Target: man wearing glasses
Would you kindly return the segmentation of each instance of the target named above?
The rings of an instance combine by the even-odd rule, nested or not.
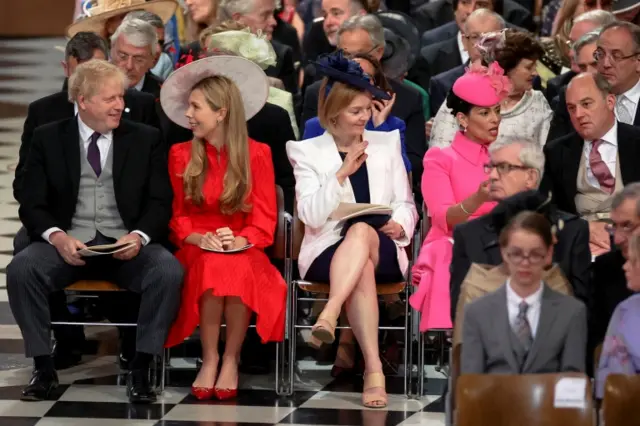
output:
[[[557,229],[553,261],[558,264],[573,287],[574,295],[588,306],[591,292],[590,285],[591,257],[589,249],[589,231],[587,222],[574,215],[551,208],[547,193],[542,193],[537,190],[544,172],[545,160],[541,147],[536,142],[518,139],[496,141],[489,147],[490,161],[485,167],[490,182],[489,193],[492,200],[500,202],[490,214],[459,225],[454,230],[453,236],[454,242],[450,284],[452,317],[455,321],[455,312],[462,284],[472,263],[491,265],[498,265],[503,263],[497,237],[510,218],[525,210],[539,211],[549,217],[551,223],[562,223],[562,229]]]

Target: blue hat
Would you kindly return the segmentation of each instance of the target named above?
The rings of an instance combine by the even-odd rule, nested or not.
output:
[[[381,89],[371,84],[370,80],[370,76],[366,74],[358,63],[344,56],[343,51],[339,50],[333,53],[321,56],[314,64],[318,74],[326,76],[329,80],[329,88],[332,83],[337,81],[370,93],[376,98],[386,100],[392,99],[390,95]]]

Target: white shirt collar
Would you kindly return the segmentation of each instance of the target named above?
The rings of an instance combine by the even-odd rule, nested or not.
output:
[[[618,146],[617,141],[617,136],[618,124],[617,120],[615,120],[613,125],[600,139],[616,147]],[[589,140],[585,141],[591,145],[593,141]]]
[[[465,47],[462,41],[462,34],[459,30],[456,37],[458,47],[461,58],[462,63],[465,64],[469,59],[469,55],[465,48]]]
[[[619,96],[621,96],[632,102],[637,105],[639,103],[640,97],[640,78],[637,83],[630,89]]]
[[[143,75],[143,76],[140,80],[134,87],[136,90],[141,91],[145,81],[146,75]]]
[[[524,299],[518,295],[511,287],[509,278],[506,283],[507,301],[510,304],[517,306],[524,300],[529,307],[539,304],[541,301],[544,285],[541,280],[540,285],[537,291]]]
[[[80,140],[83,142],[87,142],[91,137],[95,131],[89,127],[86,123],[85,124],[78,113],[77,117],[79,130]],[[114,132],[110,131],[107,133],[101,134],[101,138],[105,138],[111,142],[113,133]]]

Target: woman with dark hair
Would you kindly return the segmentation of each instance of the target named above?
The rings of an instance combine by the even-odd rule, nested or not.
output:
[[[449,268],[452,258],[452,232],[456,225],[490,212],[496,203],[489,202],[488,177],[483,166],[489,162],[488,147],[496,138],[501,119],[500,104],[510,91],[510,84],[498,64],[494,62],[487,68],[475,64],[455,82],[447,99],[447,107],[454,115],[460,129],[454,136],[450,147],[430,149],[424,157],[424,172],[422,178],[422,189],[425,203],[432,225],[423,245],[418,259],[413,269],[413,283],[418,285],[417,292],[410,298],[411,305],[421,312],[420,330],[451,328],[449,281],[450,277]]]
[[[519,137],[537,141],[542,145],[546,142],[549,126],[553,113],[543,93],[533,89],[533,81],[537,75],[536,68],[537,62],[544,53],[542,47],[532,34],[514,29],[509,29],[498,32],[488,34],[478,43],[477,48],[481,53],[485,64],[497,63],[511,82],[512,90],[501,103],[501,111],[502,119],[499,131],[499,138]],[[431,135],[430,146],[437,146],[442,147],[450,145],[459,126],[447,105],[443,105],[437,113],[434,119]]]
[[[366,126],[366,130],[373,130],[383,132],[391,132],[397,129],[400,133],[403,162],[408,173],[411,171],[411,164],[406,153],[405,136],[406,125],[403,120],[391,115],[390,112],[395,102],[395,95],[393,90],[382,70],[382,66],[378,60],[367,54],[355,54],[351,58],[360,65],[363,70],[370,78],[371,83],[385,92],[391,95],[391,100],[381,100],[375,99],[372,103],[372,115]],[[316,137],[322,134],[325,130],[321,125],[318,117],[314,117],[306,121],[302,140]]]
[[[552,290],[543,280],[545,267],[552,262],[554,238],[550,222],[542,214],[526,211],[517,214],[500,233],[499,241],[502,257],[509,277],[504,286],[468,304],[464,314],[461,374],[534,374],[568,372],[583,372],[585,367],[587,330],[586,306],[575,298]]]

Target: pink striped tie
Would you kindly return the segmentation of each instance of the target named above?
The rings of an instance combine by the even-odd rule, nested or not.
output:
[[[589,156],[589,160],[591,171],[598,181],[601,189],[609,194],[613,193],[615,185],[615,180],[606,164],[603,160],[599,152],[599,148],[604,141],[600,139],[593,142],[591,151]]]

